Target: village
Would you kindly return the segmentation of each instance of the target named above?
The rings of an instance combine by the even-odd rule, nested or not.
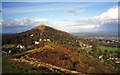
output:
[[[119,40],[120,38],[116,36],[92,36],[88,37],[84,37],[86,41],[87,39],[87,41],[90,40],[92,42],[96,42],[96,44],[100,45],[104,45],[99,47],[98,45],[98,47],[102,49],[105,48],[104,53],[100,54],[98,57],[103,63],[103,60],[107,60],[112,61],[119,65],[120,67],[120,58],[119,53],[120,55],[119,46],[120,48],[119,44]]]
[[[119,40],[120,38],[115,36],[94,36],[90,37],[85,37],[86,40],[95,41],[100,44],[110,45],[114,47],[120,47],[119,44]]]

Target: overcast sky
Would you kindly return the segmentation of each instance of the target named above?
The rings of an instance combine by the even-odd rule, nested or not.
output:
[[[52,27],[65,31],[70,32],[95,32],[100,31],[109,32],[113,32],[118,31],[118,3],[116,2],[3,2],[2,7],[2,20],[0,21],[0,25],[2,25],[3,33],[11,33],[22,32],[30,29],[41,24],[45,24]]]

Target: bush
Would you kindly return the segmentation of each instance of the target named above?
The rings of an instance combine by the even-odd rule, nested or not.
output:
[[[65,54],[61,54],[60,56],[60,60],[67,60],[68,58]]]

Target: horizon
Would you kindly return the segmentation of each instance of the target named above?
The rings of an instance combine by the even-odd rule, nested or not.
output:
[[[109,32],[99,31],[95,32],[68,32],[66,33],[75,34],[100,34],[98,33],[103,34],[118,34],[118,32],[112,32],[114,31]],[[6,34],[4,35],[9,34],[7,35],[12,34],[17,34],[25,32],[29,30],[31,30],[35,28],[43,25],[49,27],[54,28],[52,29],[56,29],[56,28],[46,25],[42,24],[40,25],[39,25],[31,29],[29,29],[25,31],[19,32],[15,32],[5,33],[1,32],[3,33],[0,33],[0,35],[2,35]],[[66,32],[66,31],[58,29],[56,30],[59,30],[65,32]]]
[[[2,16],[3,16],[0,22],[1,22],[0,24],[2,24],[2,33],[18,33],[26,31],[31,29],[41,24],[44,24],[57,29],[71,33],[75,33],[90,32],[118,32],[118,2],[3,2],[2,5],[3,10],[2,11]]]

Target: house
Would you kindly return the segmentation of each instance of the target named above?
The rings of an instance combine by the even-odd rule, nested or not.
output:
[[[71,42],[68,43],[71,44]]]
[[[46,40],[49,42],[52,40],[48,39]]]
[[[33,37],[35,35],[32,34],[29,36]]]
[[[78,40],[75,41],[78,42]]]
[[[100,54],[99,59],[103,59],[103,55],[101,55]]]
[[[10,49],[8,53],[9,53],[10,55],[11,51]]]
[[[87,44],[83,44],[84,48],[86,45]]]
[[[115,61],[115,63],[120,64],[120,59],[118,58],[116,58]]]
[[[39,39],[39,41],[42,41],[42,39]]]
[[[35,40],[35,44],[38,45],[40,43],[36,41]]]
[[[108,40],[107,43],[110,43]]]
[[[47,39],[43,39],[43,41],[47,41]]]
[[[79,47],[82,47],[82,43],[78,44],[81,46]]]
[[[91,44],[89,47],[92,48]]]
[[[24,49],[25,47],[19,44],[18,43],[17,48]]]

